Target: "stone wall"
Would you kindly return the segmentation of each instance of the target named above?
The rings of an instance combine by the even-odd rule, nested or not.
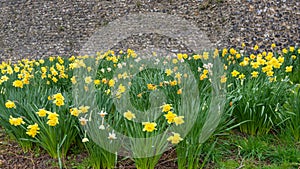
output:
[[[249,48],[257,44],[263,48],[268,48],[271,43],[275,43],[279,46],[285,47],[291,45],[299,45],[300,39],[300,2],[297,0],[276,0],[272,1],[266,0],[258,1],[250,0],[226,0],[185,0],[113,0],[109,1],[99,0],[79,0],[75,1],[59,0],[48,1],[42,0],[0,0],[0,54],[1,60],[13,60],[23,58],[38,58],[53,55],[69,56],[78,54],[83,45],[93,33],[97,29],[120,17],[124,16],[130,13],[147,12],[161,12],[182,17],[195,23],[201,31],[205,31],[211,41],[215,43],[220,47],[239,47],[243,41]],[[173,39],[155,34],[144,34],[140,35],[135,35],[117,44],[114,48],[134,48],[145,47],[149,43],[167,47],[172,50],[174,48],[179,49],[178,52],[183,51],[190,51],[185,49],[183,44]]]

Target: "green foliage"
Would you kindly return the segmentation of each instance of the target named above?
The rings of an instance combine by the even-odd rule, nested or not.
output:
[[[299,164],[299,145],[292,142],[300,142],[300,90],[292,88],[294,83],[299,83],[300,67],[300,55],[299,48],[291,48],[280,53],[274,52],[266,52],[250,55],[233,50],[216,51],[212,54],[205,52],[201,55],[194,55],[178,54],[177,58],[163,58],[158,61],[137,61],[136,54],[131,50],[119,54],[109,51],[104,54],[97,54],[97,58],[91,58],[87,56],[73,57],[67,59],[59,57],[51,57],[46,60],[33,61],[23,60],[15,64],[1,63],[0,68],[0,124],[25,150],[29,150],[35,144],[43,148],[53,157],[58,159],[59,166],[63,167],[64,158],[73,143],[77,144],[76,140],[79,132],[89,155],[88,163],[94,168],[115,168],[117,161],[116,153],[122,144],[123,148],[132,153],[136,168],[155,168],[163,152],[174,143],[176,150],[178,168],[202,168],[215,162],[222,168],[240,167],[255,168],[255,161],[262,168],[293,167]],[[184,123],[180,124],[166,118],[167,112],[162,112],[162,106],[166,104],[172,104],[171,114],[184,117]],[[268,135],[271,131],[278,129],[279,123],[289,143],[280,144],[273,138]],[[234,127],[239,127],[240,131],[256,137],[243,137],[228,135],[234,138],[225,137]],[[84,76],[87,74],[76,74],[79,69],[85,72],[93,72],[90,61],[99,65],[95,76]],[[77,114],[71,114],[74,109],[91,103],[87,112],[81,112]],[[36,123],[39,129],[35,136],[28,133],[28,126]],[[156,124],[156,129],[151,131],[145,130],[144,122],[152,122]],[[58,117],[58,123],[50,125],[50,114],[55,112]],[[61,106],[52,96],[59,93],[64,98]],[[137,117],[130,120],[123,114],[129,110]],[[35,113],[44,108],[47,112],[44,117]],[[72,92],[78,89],[83,91],[82,95],[77,95]],[[16,106],[9,107],[5,104],[11,100]],[[179,137],[178,142],[173,141],[175,132]],[[94,95],[81,96],[93,90]],[[257,71],[259,76],[253,77],[253,71]],[[262,61],[258,67],[252,66],[257,62]],[[238,72],[238,76],[232,76],[234,71]],[[276,164],[267,165],[267,160]],[[223,64],[219,63],[217,58],[221,58]],[[12,119],[25,122],[11,122]],[[78,122],[77,115],[82,120]]]
[[[254,135],[262,135],[266,134],[274,127],[285,120],[284,112],[282,106],[286,100],[286,91],[289,87],[289,83],[285,81],[275,82],[269,82],[264,78],[260,78],[242,82],[238,81],[235,88],[232,93],[235,98],[232,100],[234,108],[233,112],[233,116],[236,120],[236,123],[242,123],[239,127],[241,131],[247,134]]]
[[[294,168],[299,165],[299,152],[299,145],[286,137],[285,135],[281,135],[277,136],[272,134],[267,134],[263,136],[247,136],[247,137],[239,135],[239,133],[232,133],[232,134],[221,136],[216,144],[215,148],[211,154],[210,160],[216,163],[217,168],[236,168],[242,166],[246,168],[270,168],[274,167],[281,168],[279,167],[288,168]]]
[[[102,148],[98,145],[91,141],[87,143],[85,143],[86,149],[87,149],[89,154],[88,161],[90,166],[95,169],[111,169],[115,168],[117,158],[116,154],[109,152]]]
[[[245,158],[255,158],[259,160],[259,161],[264,160],[265,156],[263,155],[267,152],[268,148],[268,143],[267,143],[263,140],[261,140],[258,136],[258,138],[251,136],[247,138],[245,138],[241,140],[236,141],[236,145],[241,153],[239,154]]]
[[[8,81],[4,82],[1,86],[3,92],[0,95],[0,109],[4,112],[0,116],[1,120],[0,125],[4,126],[6,130],[14,136],[20,144],[20,145],[26,149],[30,148],[32,142],[37,144],[43,148],[54,158],[64,158],[69,148],[75,139],[78,132],[75,126],[78,124],[76,117],[72,117],[69,112],[69,108],[71,104],[72,96],[66,91],[71,89],[67,87],[60,87],[70,83],[68,80],[61,78],[56,84],[48,85],[45,79],[40,78],[41,74],[41,67],[59,64],[57,60],[50,63],[46,62],[40,65],[40,62],[30,62],[24,61],[22,65],[28,65],[32,64],[32,71],[35,70],[36,74],[31,75],[32,73],[28,71],[28,77],[33,76],[27,80],[30,85],[24,84],[23,88],[18,88],[11,85],[15,80],[19,79],[16,73],[11,75]],[[58,93],[62,92],[64,99],[64,105],[60,106],[54,105],[53,100],[49,100],[48,97]],[[27,126],[37,123],[39,128],[40,129],[35,137],[31,137],[26,134]],[[58,123],[53,126],[47,125],[49,112],[56,112],[58,116]],[[8,122],[11,116],[15,118],[21,117],[25,123],[18,126],[13,126]],[[8,99],[15,103],[16,107],[17,108],[9,109],[4,106]],[[40,117],[37,113],[41,109],[48,111],[45,117]],[[23,76],[27,76],[25,72]]]
[[[287,100],[286,104],[283,106],[285,106],[285,110],[289,113],[287,113],[288,119],[283,126],[284,126],[283,131],[289,134],[289,137],[295,138],[293,139],[297,142],[299,142],[300,140],[300,89],[299,91],[300,86],[299,84],[294,87],[296,88],[291,90],[292,94],[290,96]]]

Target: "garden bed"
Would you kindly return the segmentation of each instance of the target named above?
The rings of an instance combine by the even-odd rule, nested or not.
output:
[[[176,57],[167,56],[163,58],[156,57],[145,59],[141,58],[132,50],[113,52],[97,53],[93,56],[81,56],[66,58],[60,56],[37,60],[22,59],[13,64],[4,62],[0,65],[1,73],[0,124],[9,136],[1,135],[1,165],[5,167],[68,168],[142,168],[252,168],[256,167],[267,168],[294,168],[299,166],[300,160],[299,142],[300,138],[300,92],[299,88],[300,76],[300,49],[296,47],[278,49],[273,43],[269,51],[258,52],[259,46],[255,45],[250,53],[233,49],[223,49],[188,55],[179,53]],[[11,150],[7,155],[2,150]]]

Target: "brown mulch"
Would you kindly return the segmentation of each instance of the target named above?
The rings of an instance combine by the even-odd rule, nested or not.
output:
[[[10,138],[8,136],[0,126],[0,169],[57,169],[59,168],[58,164],[58,160],[56,159],[51,158],[47,153],[47,152],[38,147],[34,147],[30,150],[26,152],[19,146],[17,142]],[[85,159],[88,153],[84,152],[79,154],[72,153],[68,155],[70,160],[71,159],[75,159],[79,163]],[[76,164],[70,163],[69,164],[68,160],[64,160],[63,162],[64,164],[64,168],[74,168]]]

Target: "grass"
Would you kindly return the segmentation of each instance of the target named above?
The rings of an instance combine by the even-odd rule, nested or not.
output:
[[[219,137],[215,148],[213,153],[211,153],[210,160],[213,164],[215,168],[255,168],[297,168],[300,166],[300,143],[293,142],[289,139],[287,135],[283,134],[276,135],[270,134],[263,136],[244,136],[238,133],[231,134],[224,136]]]

